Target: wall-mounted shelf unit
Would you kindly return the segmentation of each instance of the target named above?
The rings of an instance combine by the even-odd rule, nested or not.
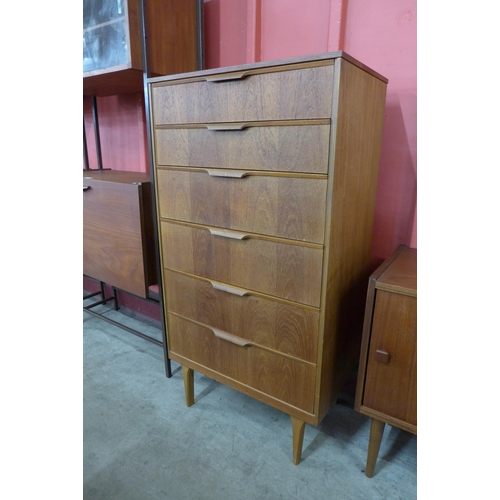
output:
[[[147,62],[144,61],[141,19],[141,0],[83,0],[83,95],[104,96],[143,91],[143,72],[147,69],[149,76],[167,75],[198,69],[199,49],[199,6],[197,0],[151,0],[144,3],[144,22],[147,35]]]
[[[117,308],[116,288],[141,298],[159,303],[163,342],[152,341],[163,344],[167,377],[172,376],[166,338],[159,265],[155,267],[157,251],[156,221],[154,185],[155,181],[153,168],[151,174],[140,172],[119,172],[120,165],[103,165],[97,105],[97,99],[120,94],[143,93],[145,124],[148,137],[149,161],[152,157],[146,86],[146,79],[151,76],[170,75],[203,68],[202,0],[83,0],[83,95],[92,97],[92,114],[98,170],[90,170],[86,134],[84,125],[84,179],[84,191],[84,242],[84,274],[100,281],[102,290],[83,299],[101,293],[103,304],[113,299]],[[113,297],[105,297],[105,282],[113,287]],[[96,315],[90,305],[83,308]],[[123,326],[123,328],[144,337],[143,335]],[[152,292],[151,285],[157,285],[157,290]]]

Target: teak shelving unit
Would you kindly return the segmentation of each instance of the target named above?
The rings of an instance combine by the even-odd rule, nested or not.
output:
[[[84,205],[84,234],[94,230],[94,238],[89,237],[86,245],[87,259],[84,269],[89,271],[87,276],[100,282],[100,291],[84,296],[84,300],[101,294],[101,300],[84,307],[86,311],[141,337],[163,346],[167,378],[171,375],[163,312],[160,270],[158,263],[154,186],[154,169],[150,168],[150,174],[135,172],[124,172],[108,169],[102,160],[97,103],[97,97],[143,92],[150,163],[152,159],[147,88],[147,79],[152,76],[169,75],[203,68],[203,41],[202,33],[203,17],[202,0],[84,0],[83,57],[83,95],[92,97],[92,111],[98,169],[90,170],[85,125],[83,137],[84,153],[84,190],[89,196]],[[152,338],[92,310],[95,306],[112,301],[118,310],[117,289],[159,304],[161,313],[162,341]],[[106,298],[105,283],[112,286],[113,295]],[[149,287],[155,280],[160,292],[151,291]],[[89,255],[93,255],[100,261],[94,265],[89,262]],[[119,262],[113,262],[113,252],[120,252]],[[129,207],[128,220],[123,207]],[[120,272],[132,274],[120,278]]]

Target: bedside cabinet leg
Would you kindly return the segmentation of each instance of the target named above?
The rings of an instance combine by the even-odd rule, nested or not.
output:
[[[296,418],[297,417],[290,416],[292,422],[293,440],[293,464],[296,465],[300,462],[301,458],[302,449],[305,426],[305,422]]]
[[[186,406],[189,407],[194,404],[194,371],[187,367],[181,366],[183,374],[186,403]]]
[[[384,422],[372,418],[371,423],[369,443],[366,466],[366,470],[365,475],[369,478],[373,477],[376,463],[380,447],[382,437],[385,426]]]

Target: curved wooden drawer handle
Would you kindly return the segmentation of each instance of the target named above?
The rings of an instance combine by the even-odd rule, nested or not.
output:
[[[242,178],[248,175],[248,172],[239,170],[223,169],[205,169],[206,172],[211,176],[215,177],[238,178]]]
[[[243,72],[209,75],[204,77],[204,79],[208,82],[216,83],[219,82],[229,81],[236,80],[240,80],[248,76],[248,71],[241,71]]]
[[[241,240],[242,240],[246,239],[250,237],[248,234],[242,233],[236,231],[226,230],[218,230],[211,228],[209,228],[210,233],[215,236],[220,236],[226,238]]]
[[[251,343],[246,340],[223,331],[215,328],[210,327],[216,337],[227,341],[242,347],[246,347],[251,345]]]
[[[216,282],[209,280],[211,284],[214,289],[226,292],[231,294],[236,295],[241,297],[249,295],[249,292],[247,290],[229,285],[224,284]]]
[[[214,124],[206,125],[206,128],[211,131],[242,131],[249,127],[250,127],[250,125],[246,123],[238,123],[234,124]]]

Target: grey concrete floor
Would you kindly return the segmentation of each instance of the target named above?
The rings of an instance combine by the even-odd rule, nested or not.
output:
[[[409,500],[417,498],[417,437],[386,425],[374,478],[368,479],[364,473],[369,434],[369,419],[344,404],[334,404],[319,427],[306,426],[301,464],[292,465],[292,432],[290,418],[283,413],[199,374],[195,373],[195,404],[188,409],[185,404],[182,373],[178,364],[172,362],[173,376],[166,379],[162,348],[85,312],[83,316],[84,368],[83,499],[88,500],[139,500],[158,499],[173,500],[318,499],[359,500],[396,499]],[[160,330],[153,325],[100,305],[95,311],[106,311],[107,316],[160,339]]]

